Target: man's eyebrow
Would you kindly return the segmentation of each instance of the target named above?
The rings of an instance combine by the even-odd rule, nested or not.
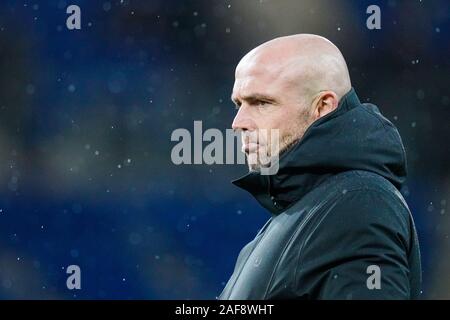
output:
[[[246,96],[242,96],[241,99],[235,98],[232,96],[231,95],[231,99],[234,103],[235,102],[239,100],[249,101],[256,100],[263,100],[273,102],[274,102],[277,100],[272,97],[266,94],[258,93],[254,93]]]

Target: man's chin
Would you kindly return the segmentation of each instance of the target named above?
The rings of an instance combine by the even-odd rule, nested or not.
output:
[[[258,159],[258,153],[256,152],[252,152],[250,153],[246,153],[249,172],[261,172],[262,168],[266,168],[270,167],[271,163],[268,158],[265,159],[267,163],[261,163]]]
[[[281,148],[276,156],[272,156],[268,162],[266,165],[266,163],[262,164],[258,159],[258,152],[249,152],[251,153],[245,152],[247,159],[247,160],[249,171],[250,172],[255,172],[260,173],[262,169],[266,168],[270,168],[270,167],[273,163],[271,162],[275,161],[279,161],[280,157],[285,154],[287,153],[294,148],[296,144],[300,141],[300,138],[299,138],[287,144]]]

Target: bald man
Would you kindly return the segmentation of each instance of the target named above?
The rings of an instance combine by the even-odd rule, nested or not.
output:
[[[375,105],[361,103],[351,85],[348,69],[343,56],[337,47],[327,39],[316,35],[300,34],[275,39],[258,46],[243,57],[236,69],[232,99],[238,111],[231,126],[242,133],[243,149],[248,158],[259,159],[262,153],[277,162],[278,170],[274,175],[262,175],[262,169],[268,165],[259,161],[249,161],[249,173],[233,183],[253,195],[260,204],[270,212],[270,217],[253,240],[241,250],[232,275],[218,299],[416,299],[420,296],[421,274],[419,245],[413,219],[400,190],[406,178],[406,155],[399,133],[393,124],[383,116]],[[270,132],[277,130],[278,135],[257,135],[264,129]],[[272,148],[274,136],[278,136],[278,148]]]

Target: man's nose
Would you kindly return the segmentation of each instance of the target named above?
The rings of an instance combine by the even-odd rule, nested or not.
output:
[[[251,131],[256,129],[254,121],[251,116],[247,106],[242,105],[238,110],[238,111],[233,121],[232,125],[232,129],[235,130],[240,130],[244,131],[249,130]]]

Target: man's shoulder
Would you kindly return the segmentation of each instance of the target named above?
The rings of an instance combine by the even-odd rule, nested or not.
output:
[[[405,233],[409,229],[410,219],[410,212],[406,202],[401,193],[388,180],[377,174],[371,172],[359,170],[352,170],[337,175],[331,178],[319,187],[316,194],[324,196],[314,207],[316,210],[314,219],[311,219],[315,226],[333,224],[333,228],[342,227],[345,231],[350,225],[354,228],[364,228],[374,224],[391,228],[400,229]]]
[[[401,230],[404,235],[408,233],[411,218],[411,214],[407,204],[402,195],[388,180],[377,174],[365,171],[358,171],[354,170],[347,173],[341,180],[336,182],[333,186],[335,197],[326,205],[325,214],[330,216],[322,222],[335,224],[337,220],[341,222],[347,222],[355,228],[366,228],[372,226],[385,227],[391,229]],[[340,223],[341,226],[345,226],[345,223]]]
[[[339,199],[339,195],[344,198],[347,193],[351,193],[359,195],[370,194],[379,194],[381,199],[385,201],[392,201],[397,202],[408,209],[406,202],[399,190],[387,179],[380,175],[369,171],[359,170],[352,170],[343,172],[329,179],[328,184],[323,186],[331,192],[335,194]]]
[[[286,211],[286,215],[295,221],[299,229],[317,232],[321,230],[332,230],[336,233],[358,232],[372,227],[383,228],[400,233],[406,236],[409,232],[412,222],[411,213],[403,197],[393,184],[381,176],[371,172],[359,170],[352,170],[337,174],[328,179]]]

